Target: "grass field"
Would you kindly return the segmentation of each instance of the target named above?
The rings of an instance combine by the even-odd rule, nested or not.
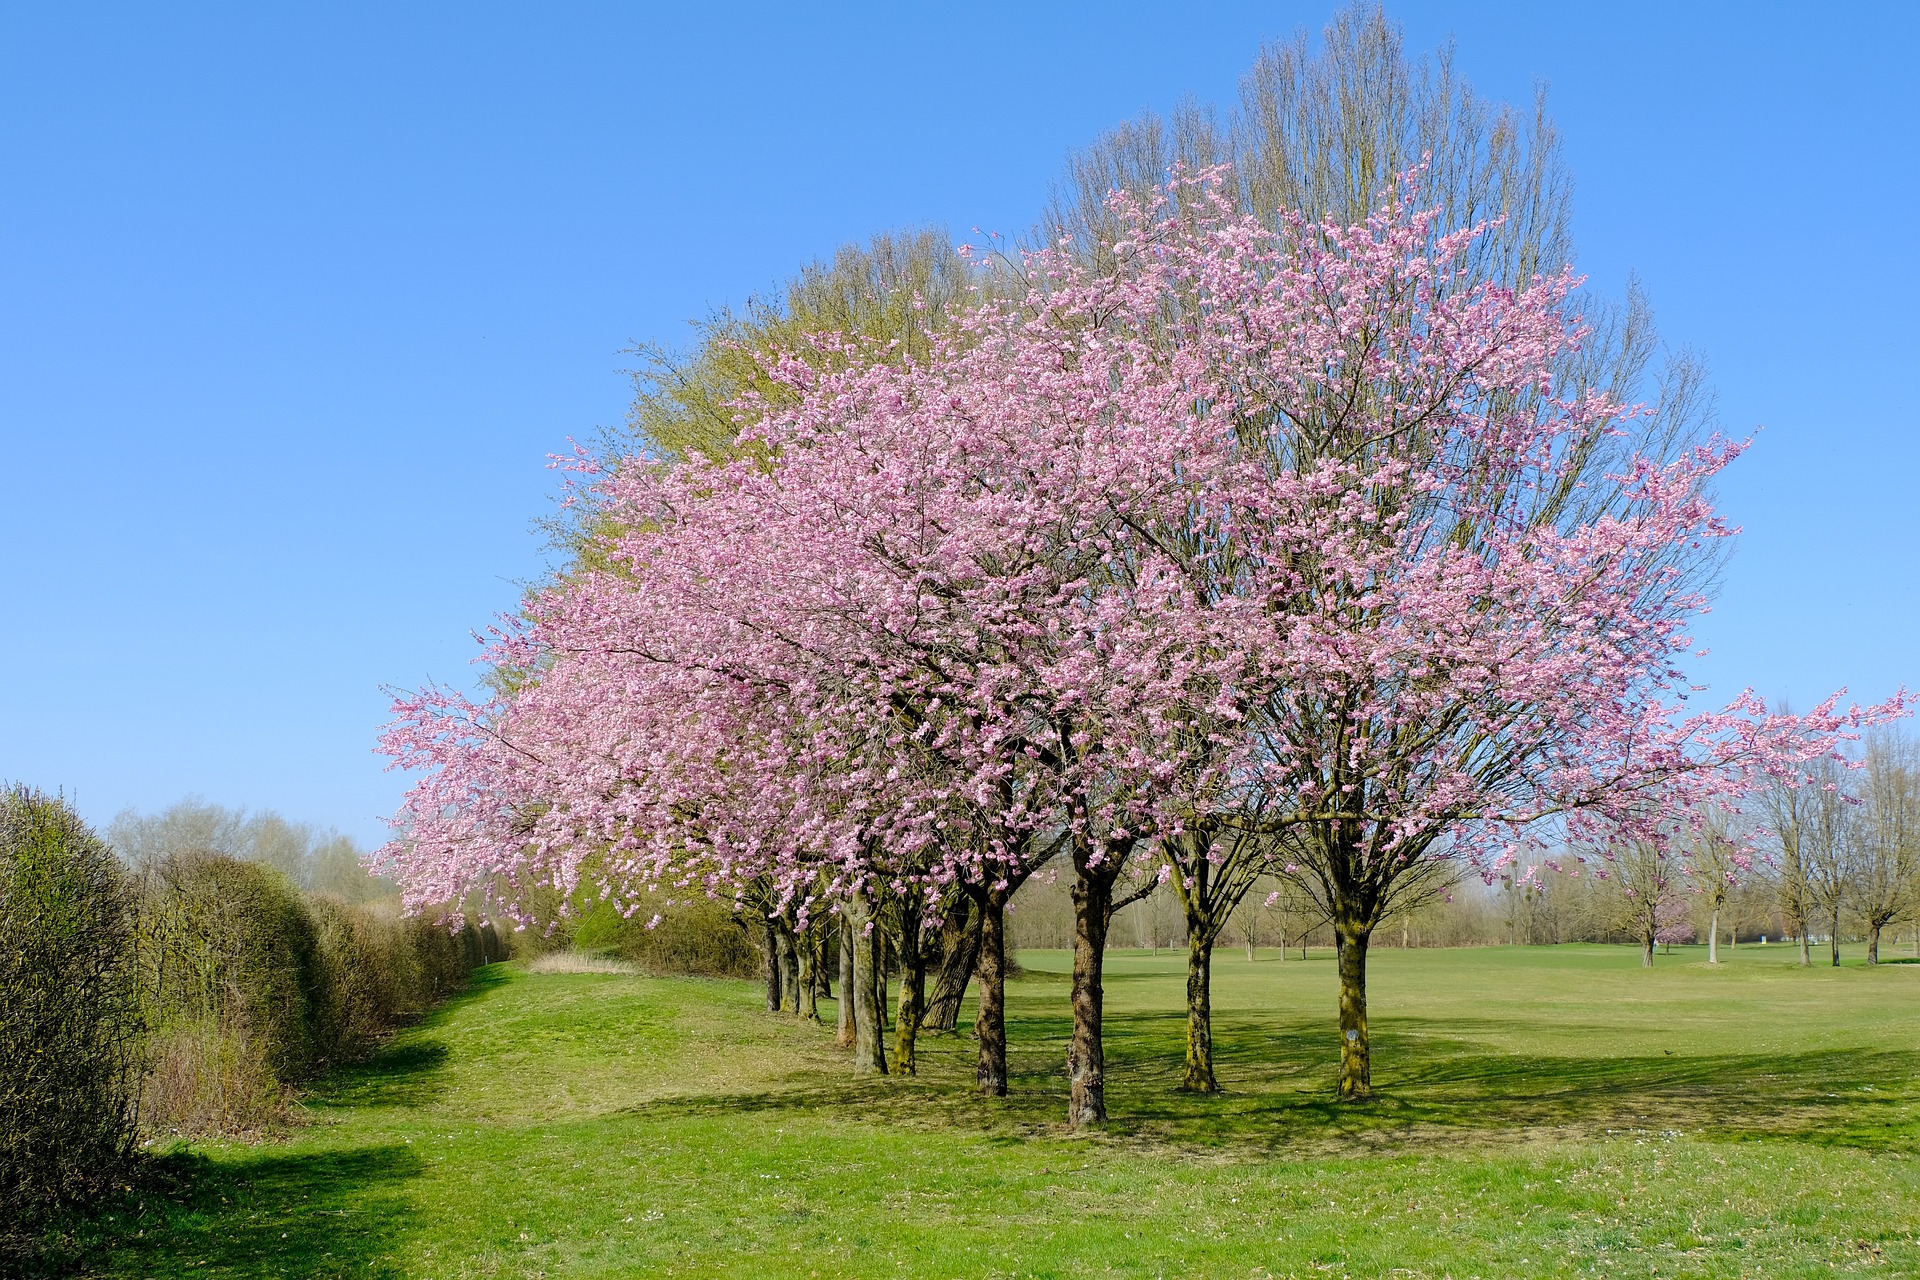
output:
[[[1113,953],[1108,965],[1109,1127],[1094,1136],[1064,1133],[1065,955],[1029,952],[1009,995],[1013,1096],[989,1106],[971,1097],[971,1043],[934,1036],[917,1080],[852,1079],[826,1031],[763,1012],[751,984],[483,969],[472,991],[308,1096],[305,1126],[261,1144],[200,1145],[169,1157],[179,1188],[125,1204],[80,1241],[91,1273],[110,1276],[1380,1276],[1387,1277],[1920,1275],[1920,965],[1796,969],[1788,947],[1741,948],[1710,969],[1700,948],[1680,949],[1646,973],[1632,948],[1568,947],[1374,953],[1375,1104],[1343,1107],[1335,1101],[1332,959],[1218,954],[1215,999],[1222,1098],[1180,1094],[1183,966],[1177,954]]]

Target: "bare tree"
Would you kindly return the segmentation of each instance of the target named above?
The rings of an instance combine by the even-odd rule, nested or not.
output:
[[[1700,831],[1694,834],[1689,860],[1693,874],[1694,887],[1708,916],[1708,964],[1718,964],[1719,923],[1730,897],[1751,865],[1732,831],[1728,815],[1717,811],[1707,816]]]
[[[1810,765],[1803,786],[1805,809],[1799,839],[1799,851],[1812,905],[1829,934],[1831,966],[1840,966],[1840,928],[1842,913],[1850,897],[1855,835],[1854,801],[1847,791],[1847,771],[1840,761],[1828,757]]]
[[[1856,784],[1861,806],[1854,815],[1854,838],[1851,844],[1850,873],[1852,900],[1867,930],[1867,963],[1877,964],[1882,930],[1914,909],[1916,888],[1920,888],[1920,750],[1909,735],[1886,730],[1869,737],[1864,753],[1862,773]]]
[[[1610,876],[1620,892],[1617,904],[1619,925],[1640,943],[1643,967],[1652,967],[1656,943],[1688,914],[1684,895],[1690,887],[1685,863],[1676,850],[1653,840],[1637,839],[1626,842],[1612,852]]]

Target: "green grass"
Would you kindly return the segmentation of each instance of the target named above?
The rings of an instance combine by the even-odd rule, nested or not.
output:
[[[853,1079],[827,1032],[761,1011],[751,984],[482,970],[474,989],[308,1097],[306,1126],[260,1145],[203,1144],[169,1158],[178,1188],[137,1197],[86,1232],[81,1260],[104,1276],[1371,1276],[1395,1277],[1920,1275],[1920,966],[1798,970],[1787,947],[1741,948],[1711,970],[1699,948],[1681,949],[1645,973],[1631,948],[1572,947],[1374,953],[1375,1104],[1343,1107],[1332,1099],[1334,977],[1329,957],[1253,963],[1224,948],[1215,961],[1222,1098],[1181,1094],[1181,957],[1115,952],[1108,966],[1110,1126],[1094,1136],[1064,1133],[1065,956],[1032,952],[1010,995],[1013,1096],[987,1105],[970,1096],[971,1043],[934,1036],[917,1080]]]

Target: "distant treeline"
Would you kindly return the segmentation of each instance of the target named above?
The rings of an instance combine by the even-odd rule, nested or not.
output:
[[[1490,886],[1473,877],[1455,885],[1450,894],[1383,923],[1372,941],[1375,947],[1448,947],[1514,944],[1535,945],[1582,942],[1627,944],[1640,942],[1629,901],[1617,877],[1598,877],[1590,866],[1575,877],[1543,866],[1531,881],[1498,881]],[[1331,926],[1305,895],[1279,879],[1264,880],[1234,911],[1218,945],[1243,948],[1333,948]],[[1781,901],[1791,890],[1776,870],[1762,865],[1729,891],[1717,914],[1720,943],[1782,942],[1800,937]],[[1016,948],[1070,948],[1073,920],[1068,883],[1043,877],[1029,881],[1009,906],[1008,931]],[[1109,948],[1168,948],[1185,946],[1182,910],[1171,887],[1165,886],[1117,913],[1108,940]],[[1714,915],[1710,900],[1680,896],[1685,915],[1671,939],[1705,941]],[[1868,938],[1870,926],[1859,910],[1842,910],[1839,933],[1843,942],[1858,945]],[[1907,942],[1913,942],[1913,920],[1900,922]],[[1815,927],[1815,935],[1824,940],[1830,930]]]

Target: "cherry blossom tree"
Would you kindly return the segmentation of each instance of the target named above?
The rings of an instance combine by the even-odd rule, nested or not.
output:
[[[494,649],[530,678],[483,706],[433,691],[402,703],[386,749],[424,771],[388,859],[418,904],[536,878],[566,886],[587,875],[637,908],[642,887],[725,894],[759,881],[799,926],[819,911],[844,911],[860,939],[890,910],[906,953],[957,892],[984,910],[981,1012],[998,1011],[998,922],[1008,894],[1050,855],[1069,863],[1075,916],[1068,1119],[1076,1127],[1105,1119],[1101,954],[1134,854],[1165,849],[1189,889],[1252,844],[1318,895],[1340,942],[1341,1095],[1371,1093],[1365,951],[1377,924],[1462,864],[1491,876],[1552,839],[1665,842],[1688,816],[1826,751],[1852,725],[1899,709],[1772,716],[1748,693],[1720,712],[1686,713],[1684,623],[1705,604],[1687,566],[1726,534],[1705,492],[1740,444],[1658,448],[1639,427],[1655,416],[1570,373],[1584,335],[1566,272],[1508,288],[1468,270],[1482,227],[1448,228],[1418,206],[1416,171],[1361,225],[1264,224],[1233,212],[1218,171],[1178,175],[1152,200],[1113,197],[1115,237],[1095,256],[1060,245],[1030,256],[1025,297],[982,300],[916,360],[837,339],[833,359],[777,361],[778,398],[742,409],[751,426],[729,459],[616,469],[592,480],[606,541],[582,572],[541,596]],[[982,1088],[1004,1091],[1004,1032],[982,1027]],[[918,1019],[919,994],[903,995],[902,1026]]]

